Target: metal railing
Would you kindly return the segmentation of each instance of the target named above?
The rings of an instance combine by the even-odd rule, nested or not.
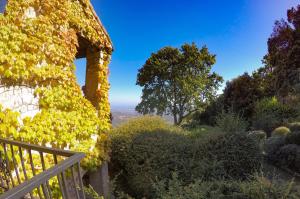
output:
[[[43,198],[48,199],[57,198],[70,199],[76,198],[80,199],[85,198],[82,177],[82,171],[80,165],[80,161],[84,158],[85,154],[43,147],[0,138],[0,199],[30,199]]]

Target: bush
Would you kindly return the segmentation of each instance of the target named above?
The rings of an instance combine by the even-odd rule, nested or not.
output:
[[[300,145],[300,131],[295,131],[287,135],[285,140],[286,142],[286,144],[295,144]]]
[[[265,140],[267,137],[266,132],[265,132],[262,130],[254,130],[256,131],[252,131],[248,132],[248,135],[259,141],[265,141]]]
[[[285,136],[291,132],[289,128],[285,127],[281,126],[283,127],[279,127],[275,129],[272,133],[272,136]]]
[[[217,127],[202,125],[200,126],[199,126],[195,128],[193,128],[189,130],[190,134],[188,134],[192,137],[197,138],[202,138],[200,137],[204,138],[209,136],[213,134],[221,133],[221,129],[220,129]]]
[[[191,128],[196,127],[200,125],[209,125],[214,126],[216,123],[216,119],[217,117],[224,108],[224,106],[223,95],[220,95],[206,107],[204,111],[198,111],[193,114],[191,118],[188,122],[187,126]]]
[[[300,147],[297,145],[293,144],[289,144],[282,147],[276,152],[274,157],[272,161],[273,161],[273,163],[282,168],[287,168],[292,170],[293,171],[300,172],[300,151]]]
[[[134,196],[139,197],[148,196],[152,194],[151,184],[156,177],[162,179],[170,177],[170,173],[178,169],[182,169],[182,164],[184,164],[184,159],[187,148],[185,145],[187,137],[183,131],[168,124],[160,118],[147,116],[131,120],[127,123],[120,126],[112,131],[112,143],[111,166],[111,171],[114,177],[119,174],[117,185],[121,189]]]
[[[222,113],[217,116],[216,123],[219,128],[225,132],[245,132],[248,126],[248,124],[241,116],[241,115],[233,113],[232,111],[227,112],[227,113],[223,111]]]
[[[249,136],[245,133],[224,133],[213,135],[206,139],[201,138],[196,140],[193,144],[193,153],[196,158],[191,159],[192,163],[191,176],[205,180],[218,179],[247,179],[251,175],[260,169],[262,155],[259,144],[253,137]]]
[[[283,146],[285,145],[285,137],[271,137],[267,139],[265,143],[265,147],[264,150],[267,155],[268,159],[271,160],[273,159],[273,155]]]
[[[282,168],[286,168],[291,170],[295,172],[300,172],[300,145],[299,147],[300,139],[300,132],[293,132],[286,135],[288,136],[285,137],[279,137],[281,136],[273,137],[269,138],[265,144],[267,157],[269,161],[278,166]]]
[[[288,126],[292,132],[296,131],[300,131],[300,122],[295,122],[293,123],[289,123]]]
[[[120,174],[116,183],[119,188],[125,192],[138,198],[152,198],[155,191],[152,186],[153,182],[163,180],[171,179],[172,173],[176,170],[180,178],[185,182],[190,182],[195,178],[206,180],[215,179],[246,179],[260,168],[261,153],[257,141],[244,133],[218,133],[208,134],[198,137],[192,136],[181,130],[164,123],[160,123],[160,128],[153,128],[153,118],[149,117],[146,118],[136,119],[113,130],[112,139],[111,171],[114,176]]]
[[[267,135],[264,131],[260,130],[256,130],[258,131],[252,131],[248,132],[248,136],[252,137],[254,139],[259,143],[260,149],[262,151],[264,150],[265,140],[266,142]]]
[[[272,130],[281,125],[282,125],[289,120],[293,118],[296,118],[298,114],[296,109],[280,103],[275,97],[271,98],[266,98],[262,100],[257,102],[255,105],[254,111],[254,115],[252,119],[252,124],[255,129],[261,129],[268,133],[268,135],[270,135],[272,131]]]
[[[189,184],[186,184],[180,180],[176,174],[174,174],[172,179],[168,181],[160,181],[154,185],[156,192],[156,197],[154,198],[161,199],[225,199],[266,199],[299,198],[300,196],[296,186],[295,186],[293,182],[287,183],[279,183],[274,181],[270,181],[263,177],[257,177],[252,181],[247,182],[233,181],[208,181],[208,182],[197,180]]]

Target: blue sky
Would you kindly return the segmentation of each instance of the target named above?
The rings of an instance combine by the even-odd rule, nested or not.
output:
[[[223,76],[226,81],[231,79],[245,72],[251,72],[261,66],[261,60],[267,51],[267,40],[272,31],[275,20],[285,18],[287,9],[298,4],[300,0],[203,0],[90,0],[111,37],[115,49],[110,66],[110,81],[111,85],[110,100],[113,107],[116,106],[136,105],[139,101],[141,94],[141,88],[135,85],[137,72],[151,54],[163,47],[168,46],[179,47],[181,44],[194,42],[200,46],[207,45],[211,53],[217,54],[217,63],[212,69]],[[76,61],[77,70],[76,73],[80,84],[84,84],[85,74],[85,63],[83,59]]]

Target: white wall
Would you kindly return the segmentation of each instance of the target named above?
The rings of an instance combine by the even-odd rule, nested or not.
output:
[[[35,89],[24,86],[14,86],[8,87],[0,86],[0,103],[4,109],[11,109],[11,110],[20,112],[21,116],[21,119],[28,116],[31,117],[35,116],[39,111],[39,98],[34,96],[34,91]]]

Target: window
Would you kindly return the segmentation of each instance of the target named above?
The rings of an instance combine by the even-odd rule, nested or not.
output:
[[[4,13],[7,2],[7,0],[0,0],[0,13]]]

